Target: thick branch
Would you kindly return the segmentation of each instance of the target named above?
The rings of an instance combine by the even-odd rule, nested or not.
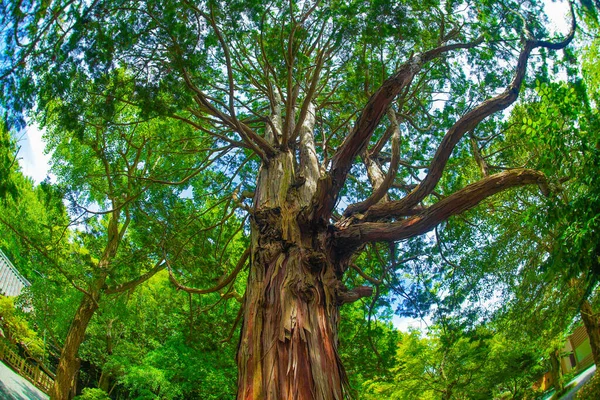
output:
[[[107,288],[105,291],[106,294],[113,294],[123,292],[136,287],[146,281],[152,277],[157,273],[165,268],[166,264],[163,260],[159,260],[152,269],[141,275],[136,279],[118,285],[111,288]]]
[[[314,137],[315,113],[316,112],[314,104],[310,103],[299,130],[300,140],[300,176],[305,179],[304,183],[299,189],[300,198],[303,205],[308,205],[316,190],[317,182],[320,176],[320,168],[315,146]]]
[[[313,220],[319,220],[328,218],[336,203],[339,193],[343,186],[354,160],[366,147],[373,133],[390,104],[402,90],[410,85],[414,77],[420,70],[422,65],[444,53],[457,49],[471,48],[481,43],[483,39],[479,39],[474,42],[448,45],[440,47],[412,57],[392,76],[386,80],[367,102],[353,128],[333,157],[329,174],[329,179],[321,179],[317,194],[321,197],[316,199]]]
[[[555,43],[531,39],[527,40],[519,56],[513,80],[503,93],[485,101],[459,119],[450,129],[443,138],[432,161],[428,174],[414,190],[401,200],[373,207],[368,211],[367,220],[374,220],[384,217],[397,217],[403,215],[415,206],[434,190],[442,175],[449,157],[457,144],[466,132],[473,130],[482,120],[493,114],[506,108],[516,101],[525,75],[529,56],[534,48],[543,47],[555,50],[564,48],[571,42],[574,36],[576,25],[575,19],[571,8],[572,23],[570,32],[562,41]]]
[[[465,133],[475,128],[485,118],[510,106],[517,98],[525,74],[528,58],[534,46],[533,42],[528,41],[520,54],[513,81],[505,91],[498,95],[485,101],[459,119],[448,131],[442,140],[431,163],[428,174],[416,188],[403,199],[371,207],[366,216],[370,221],[384,217],[397,217],[402,215],[420,202],[434,190],[442,175],[448,161],[455,147]]]
[[[336,246],[341,249],[352,248],[367,242],[388,241],[395,241],[405,239],[423,234],[427,232],[450,217],[461,213],[472,208],[485,199],[508,188],[532,184],[538,184],[544,193],[546,193],[546,176],[540,172],[528,169],[516,169],[492,175],[477,182],[467,186],[446,198],[429,207],[424,211],[415,216],[405,220],[389,223],[369,222],[357,223],[335,233]]]
[[[355,302],[362,298],[372,296],[373,292],[373,288],[368,286],[360,286],[353,289],[347,291],[341,292],[337,294],[337,299],[339,304],[343,304]]]
[[[343,215],[348,216],[354,213],[361,213],[367,210],[368,208],[377,203],[385,196],[395,179],[398,169],[400,158],[399,140],[400,132],[399,126],[395,116],[395,111],[390,108],[388,112],[393,129],[392,144],[392,157],[388,171],[383,181],[379,186],[375,187],[373,193],[364,201],[350,205],[345,211]]]

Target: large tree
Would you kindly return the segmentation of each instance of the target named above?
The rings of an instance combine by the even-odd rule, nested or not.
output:
[[[190,2],[109,0],[105,1],[3,2],[1,22],[5,42],[0,74],[5,81],[1,99],[11,123],[19,124],[19,116],[30,109],[49,130],[48,139],[70,160],[68,141],[98,159],[98,171],[87,175],[93,184],[80,183],[93,194],[97,186],[104,198],[87,197],[90,203],[99,202],[107,224],[106,246],[95,264],[96,277],[82,306],[88,321],[99,297],[116,289],[104,271],[114,265],[127,226],[140,218],[159,201],[160,190],[144,196],[151,184],[181,185],[211,170],[224,199],[231,198],[239,208],[235,213],[225,206],[223,218],[249,215],[250,247],[224,282],[226,286],[249,263],[238,356],[238,399],[342,399],[347,379],[338,354],[339,307],[374,293],[397,265],[398,245],[385,246],[389,267],[379,266],[380,278],[367,276],[357,263],[363,251],[382,251],[378,243],[392,243],[425,234],[442,222],[511,187],[536,184],[546,191],[546,177],[540,172],[504,164],[479,179],[463,180],[461,170],[481,162],[477,147],[462,139],[471,132],[473,141],[494,141],[503,111],[516,101],[533,59],[537,74],[547,79],[547,54],[567,47],[576,32],[573,11],[570,32],[559,38],[548,38],[541,3],[504,1],[469,5],[462,2],[326,1],[206,1]],[[159,236],[149,247],[163,252],[153,257],[171,268],[174,283],[183,289],[176,276],[187,264],[180,250],[163,245]],[[345,280],[349,270],[357,271],[369,285],[347,288]],[[74,368],[59,369],[58,385],[70,385]],[[198,213],[210,211],[214,203],[197,201]],[[53,398],[65,398],[68,388],[56,388]],[[228,245],[221,237],[210,245]],[[148,174],[158,165],[160,174]],[[76,345],[67,356],[76,357]],[[121,138],[111,144],[110,135]]]

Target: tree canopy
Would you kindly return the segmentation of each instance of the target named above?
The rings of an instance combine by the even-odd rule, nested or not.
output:
[[[3,228],[48,264],[39,275],[55,282],[55,291],[65,291],[65,313],[57,309],[52,318],[67,321],[52,330],[60,353],[52,399],[67,399],[76,379],[81,354],[101,372],[100,387],[119,376],[128,393],[142,396],[144,391],[173,398],[206,392],[173,384],[179,377],[163,367],[173,362],[181,369],[218,360],[216,337],[231,338],[239,327],[237,398],[242,399],[342,399],[359,383],[347,375],[341,361],[352,368],[364,353],[337,348],[349,331],[372,351],[373,369],[365,369],[364,380],[405,371],[386,362],[381,354],[393,354],[394,332],[385,322],[390,307],[412,317],[435,311],[438,325],[471,335],[479,331],[490,337],[474,339],[439,334],[442,344],[406,335],[398,353],[423,352],[422,364],[408,367],[411,373],[429,369],[427,354],[445,356],[458,375],[478,370],[480,356],[497,357],[511,336],[481,324],[533,301],[545,308],[563,287],[574,295],[558,305],[571,309],[595,288],[598,260],[597,231],[598,167],[597,91],[587,89],[598,82],[595,47],[589,47],[582,80],[572,45],[578,32],[595,29],[597,9],[587,2],[562,4],[570,22],[563,32],[551,33],[542,2],[370,1],[204,1],[3,1],[1,14],[0,103],[7,127],[13,131],[34,120],[44,128],[56,181],[18,194],[13,144],[3,129],[0,139],[0,195],[7,206],[24,213],[30,208],[16,205],[36,191],[47,221],[2,217]],[[483,312],[475,300],[497,296],[502,290],[507,310]],[[451,377],[441,368],[441,379],[466,392],[472,381]],[[208,339],[196,326],[203,323],[229,327]],[[435,381],[431,390],[449,397],[455,392]],[[133,311],[138,303],[166,317],[158,321],[148,312]],[[368,335],[356,331],[360,313],[365,315]],[[44,307],[55,309],[61,296],[51,295]],[[147,292],[166,284],[167,276],[172,286],[150,296]],[[114,329],[122,340],[121,347],[109,337]],[[526,362],[534,352],[513,355]],[[146,317],[160,327],[149,332]],[[194,382],[206,379],[199,366]],[[140,341],[137,349],[127,347],[128,340]],[[220,320],[210,312],[223,308]],[[161,324],[177,334],[162,332]]]

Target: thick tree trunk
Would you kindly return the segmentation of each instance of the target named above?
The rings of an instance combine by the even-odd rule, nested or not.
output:
[[[79,368],[79,361],[77,354],[80,346],[83,341],[86,329],[91,319],[98,307],[96,302],[85,294],[74,317],[68,333],[61,353],[54,384],[50,393],[51,400],[67,400],[70,398],[71,388],[73,386],[76,375]]]
[[[593,311],[591,305],[588,300],[584,300],[582,304],[580,312],[581,317],[589,337],[591,347],[593,356],[594,362],[597,367],[600,367],[600,323],[599,319],[595,316]]]
[[[238,399],[323,399],[342,399],[342,388],[345,377],[337,352],[337,333],[339,317],[339,309],[334,291],[328,281],[332,272],[327,264],[298,248],[283,249],[280,242],[267,245],[263,243],[255,248],[247,287],[245,316],[238,356],[239,376]]]
[[[245,303],[244,318],[237,358],[239,372],[238,385],[238,399],[258,399],[263,400],[302,399],[341,400],[346,377],[338,356],[338,338],[339,306],[344,302],[339,282],[340,270],[331,260],[327,250],[327,236],[326,227],[303,226],[301,212],[310,199],[310,193],[301,189],[294,177],[294,164],[291,153],[283,153],[261,169],[254,200],[255,208],[252,223],[251,261]]]

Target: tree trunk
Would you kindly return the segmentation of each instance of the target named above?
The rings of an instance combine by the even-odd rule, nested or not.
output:
[[[50,393],[51,400],[68,400],[70,397],[71,387],[73,386],[76,375],[79,368],[79,361],[77,354],[80,346],[83,341],[86,329],[91,319],[98,307],[97,303],[86,294],[82,299],[79,307],[74,317],[68,333],[61,353],[54,383]]]
[[[580,314],[585,327],[588,334],[592,351],[594,362],[597,367],[600,367],[600,322],[596,316],[595,316],[590,303],[588,300],[584,300],[581,307]]]
[[[101,389],[107,393],[109,392],[110,388],[111,379],[112,375],[110,371],[107,371],[103,370],[100,376],[100,378],[98,384],[98,388]]]
[[[254,251],[248,282],[244,323],[238,355],[239,377],[238,399],[324,399],[342,399],[342,387],[345,377],[337,352],[338,338],[339,307],[336,303],[335,294],[328,281],[332,272],[329,266],[297,248],[283,249],[280,241],[265,248],[264,243]]]
[[[312,227],[304,225],[301,211],[310,199],[310,194],[295,184],[293,156],[289,152],[281,154],[261,169],[254,199],[254,210],[251,228],[251,261],[246,294],[244,318],[237,358],[239,373],[237,399],[257,399],[266,400],[297,399],[342,400],[346,377],[338,355],[338,337],[339,307],[343,301],[344,289],[340,287],[341,269],[332,261],[327,249],[327,227]]]
[[[557,349],[551,352],[550,356],[551,372],[553,383],[554,388],[556,393],[561,393],[564,388],[563,376],[561,367],[559,350]]]

